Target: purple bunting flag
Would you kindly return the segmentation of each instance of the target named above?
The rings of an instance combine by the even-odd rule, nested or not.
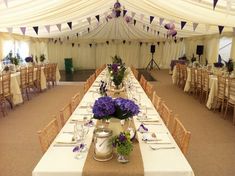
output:
[[[98,22],[100,21],[100,17],[101,16],[97,15],[95,16]]]
[[[72,22],[67,22],[67,24],[72,31]]]
[[[181,31],[183,29],[187,22],[185,21],[181,21]]]
[[[36,34],[38,35],[38,29],[39,27],[38,26],[34,26],[33,28]]]
[[[216,5],[218,1],[219,0],[213,0],[213,9],[215,9]]]
[[[20,27],[20,29],[23,35],[25,35],[26,31],[26,27]]]
[[[150,16],[150,24],[151,24],[154,18],[154,16]]]
[[[88,17],[87,20],[89,24],[90,26],[91,24],[91,17]]]
[[[131,16],[133,19],[136,14],[135,12],[131,12]]]
[[[224,26],[220,26],[219,24],[218,28],[219,30],[219,34],[221,34],[224,28]]]
[[[60,32],[61,32],[61,24],[56,24],[57,27]]]
[[[124,9],[123,12],[123,18],[126,14],[127,12],[128,11]]]

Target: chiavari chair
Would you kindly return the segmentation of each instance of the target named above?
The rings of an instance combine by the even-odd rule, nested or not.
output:
[[[149,82],[147,82],[146,87],[146,93],[150,100],[151,98],[152,100],[153,92],[153,85]]]
[[[194,68],[190,68],[191,79],[190,84],[190,88],[193,94],[195,95],[196,93],[196,69]]]
[[[79,104],[81,100],[80,93],[76,93],[72,98],[71,103],[71,109],[73,113],[74,111]]]
[[[89,89],[89,84],[88,79],[84,84],[84,95]]]
[[[153,94],[152,102],[156,110],[159,111],[160,106],[160,102],[162,101],[160,97],[156,94],[156,91],[154,91]]]
[[[197,69],[196,80],[196,95],[199,96],[199,97],[201,101],[202,93],[202,87],[203,89],[202,82],[202,69],[200,68]]]
[[[170,128],[170,123],[173,117],[172,109],[171,111],[169,108],[165,103],[165,102],[162,101],[160,104],[159,113],[166,126],[167,126],[169,130]]]
[[[187,131],[183,125],[177,117],[176,117],[174,121],[174,125],[172,135],[182,152],[184,154],[186,154],[188,150],[189,144],[190,139],[191,135],[190,131]]]
[[[205,102],[207,102],[209,93],[209,72],[207,70],[203,70],[202,75],[202,95],[201,99],[203,99],[203,95],[205,95]]]
[[[181,64],[180,67],[180,87],[183,88],[184,88],[187,80],[187,66],[183,64]]]
[[[227,112],[227,110],[229,106],[234,108],[235,104],[235,78],[229,78],[228,81],[228,96],[227,96],[228,98],[226,104],[224,115],[224,118],[226,118]],[[235,113],[234,111],[233,120],[233,125],[235,125]]]
[[[34,66],[29,66],[27,69],[27,86],[29,93],[31,89],[34,90],[35,88],[34,80],[35,82],[34,75]]]
[[[41,91],[41,73],[42,69],[41,65],[38,65],[34,68],[36,68],[36,79],[34,80],[34,84],[36,88],[40,93]]]
[[[140,84],[145,91],[146,87],[147,82],[144,76],[142,75],[141,74],[140,80]]]
[[[223,113],[225,101],[226,101],[225,94],[226,87],[227,77],[220,75],[218,75],[217,78],[218,78],[218,82],[217,95],[216,94],[215,99],[214,112],[218,105],[221,105],[221,109],[220,107],[221,113]]]
[[[72,114],[72,110],[71,103],[68,104],[61,109],[60,112],[60,116],[62,125],[64,125],[67,121],[71,115]]]
[[[29,96],[28,85],[28,79],[27,68],[25,67],[21,67],[20,70],[20,86],[22,94],[26,94],[28,100],[29,100]]]
[[[181,77],[181,73],[180,64],[178,63],[175,65],[176,69],[176,85],[180,87]]]
[[[57,135],[59,131],[58,123],[56,119],[53,119],[52,121],[41,130],[37,132],[38,134],[40,144],[42,152],[45,153]]]
[[[56,75],[57,63],[53,63],[52,65],[51,63],[51,75],[50,79],[52,86],[55,86],[56,84]]]
[[[6,73],[1,75],[1,88],[0,101],[0,105],[3,116],[7,115],[6,114],[6,112],[5,108],[6,102],[10,102],[9,103],[12,109],[13,107],[13,96],[11,92],[11,85],[10,87],[11,81],[11,75],[10,73]]]

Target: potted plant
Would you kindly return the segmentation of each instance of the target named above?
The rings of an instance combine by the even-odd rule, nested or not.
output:
[[[41,54],[40,57],[40,62],[43,63],[46,59],[45,54]]]

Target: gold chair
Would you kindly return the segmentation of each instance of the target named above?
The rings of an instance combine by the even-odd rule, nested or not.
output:
[[[7,74],[2,74],[1,77],[1,87],[2,91],[0,95],[0,105],[3,116],[7,115],[6,114],[5,107],[6,102],[10,102],[9,103],[12,109],[13,107],[13,96],[11,92],[11,85],[10,87],[11,81],[11,74],[9,73],[5,73]]]
[[[36,79],[34,80],[34,84],[36,88],[38,91],[39,92],[43,91],[41,89],[41,73],[42,69],[41,65],[38,65],[34,68],[36,68]]]
[[[197,69],[197,73],[196,78],[197,76],[196,81],[196,95],[199,96],[199,97],[201,101],[202,93],[202,69],[198,68],[200,69]]]
[[[72,110],[71,103],[68,104],[60,110],[60,114],[61,122],[62,126],[65,124],[71,115],[72,114]]]
[[[229,107],[230,105],[233,109],[235,105],[235,79],[233,78],[229,78],[228,81],[228,96],[227,96],[228,98],[226,104],[226,106],[224,114],[224,118],[226,118],[228,106]],[[233,125],[235,125],[235,111],[233,114]]]
[[[194,95],[196,95],[196,69],[194,68],[190,68],[191,76],[190,88]]]
[[[84,84],[84,94],[89,90],[89,86],[88,79]]]
[[[175,65],[176,69],[176,85],[180,87],[181,79],[182,75],[181,77],[181,71],[180,64],[178,63]]]
[[[160,97],[157,95],[155,91],[154,90],[153,95],[152,102],[157,111],[159,111],[160,105],[161,100],[162,101]]]
[[[223,113],[225,101],[226,101],[225,94],[226,87],[227,77],[222,76],[218,75],[217,78],[218,78],[218,82],[217,95],[216,94],[215,99],[214,112],[215,110],[220,103],[221,105],[221,113]]]
[[[202,75],[202,95],[201,99],[203,100],[203,95],[205,95],[205,102],[207,102],[209,93],[209,72],[207,70],[203,70]]]
[[[147,82],[144,76],[142,75],[141,74],[140,80],[140,84],[145,91],[146,87]]]
[[[170,126],[171,124],[170,123],[173,117],[172,109],[171,111],[166,104],[164,103],[166,102],[161,102],[160,106],[159,113],[166,126],[167,126],[170,131],[171,131],[171,126]]]
[[[75,94],[72,98],[71,105],[72,112],[74,112],[74,111],[79,104],[81,100],[80,93]]]
[[[147,82],[146,87],[146,93],[150,100],[151,98],[152,100],[153,92],[153,85],[149,82]]]
[[[40,143],[42,152],[45,153],[57,135],[59,131],[58,124],[58,123],[56,119],[54,119],[47,125],[46,126],[46,127],[39,131],[38,132],[39,141]]]
[[[172,135],[182,152],[184,154],[186,154],[188,150],[190,138],[191,137],[191,133],[185,129],[185,128],[178,118],[175,118],[174,126]]]
[[[26,94],[28,100],[29,100],[29,96],[28,83],[28,77],[27,68],[25,67],[21,67],[20,70],[20,86],[22,94],[22,95],[25,94]]]
[[[183,89],[185,86],[187,78],[187,66],[182,64],[180,64],[180,87]]]
[[[55,86],[56,84],[56,73],[57,67],[57,63],[53,63],[52,65],[51,63],[51,75],[50,79],[52,86]]]

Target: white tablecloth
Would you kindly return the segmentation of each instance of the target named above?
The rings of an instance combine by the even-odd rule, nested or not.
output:
[[[149,130],[153,132],[168,134],[169,137],[172,144],[177,148],[173,149],[152,150],[149,145],[142,141],[142,135],[138,132],[137,136],[138,138],[143,161],[144,167],[144,174],[147,176],[194,176],[193,170],[184,156],[181,151],[176,144],[170,133],[166,127],[161,119],[160,119],[161,125],[148,125]],[[73,146],[67,147],[69,146],[63,147],[54,146],[55,142],[63,133],[63,131],[73,131],[73,124],[69,123],[70,119],[62,129],[56,138],[54,142],[43,156],[37,165],[34,169],[32,173],[33,176],[81,176],[84,164],[86,159],[87,152],[82,159],[75,159],[75,154],[72,152]],[[87,113],[85,109],[80,107],[87,104],[87,102],[94,102],[94,99],[99,97],[99,95],[93,93],[96,88],[97,90],[97,83],[99,80],[103,80],[105,69],[98,77],[86,94],[84,96],[80,104],[76,109],[70,118],[76,118],[78,119],[83,117],[81,114],[80,116],[77,114]],[[149,115],[153,115],[156,117],[160,118],[158,114],[151,102],[138,82],[135,78],[133,74],[130,75],[135,84],[139,88],[135,89],[141,94],[141,104],[148,106],[147,113]],[[85,142],[90,147],[94,127],[92,127],[89,132]],[[136,129],[139,127],[140,123],[135,117],[134,120]],[[157,145],[163,145],[162,143]]]

